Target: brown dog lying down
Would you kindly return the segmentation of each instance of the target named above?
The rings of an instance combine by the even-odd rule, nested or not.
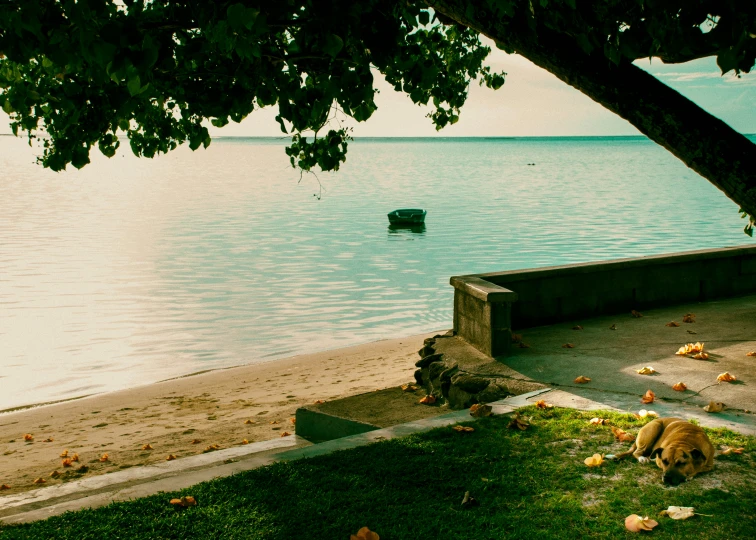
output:
[[[700,427],[678,418],[658,418],[647,424],[640,430],[630,450],[615,456],[605,456],[609,459],[619,460],[632,454],[641,463],[646,463],[655,458],[657,466],[663,470],[663,483],[677,485],[694,477],[698,473],[713,470],[714,448],[708,437]]]

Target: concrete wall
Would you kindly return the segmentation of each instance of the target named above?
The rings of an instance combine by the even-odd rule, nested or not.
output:
[[[600,262],[453,277],[449,280],[455,288],[454,327],[456,333],[490,356],[504,355],[508,353],[512,329],[520,329],[588,317],[733,296],[756,294],[756,245]]]

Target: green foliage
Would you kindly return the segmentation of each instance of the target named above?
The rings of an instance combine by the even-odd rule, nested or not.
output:
[[[30,139],[41,135],[45,149],[41,162],[54,170],[85,166],[95,145],[107,156],[115,155],[119,135],[127,135],[134,154],[149,157],[172,150],[186,141],[192,150],[209,144],[208,123],[218,127],[241,121],[257,108],[278,105],[277,120],[283,132],[294,134],[287,153],[293,166],[308,169],[336,170],[345,159],[349,137],[346,129],[325,129],[336,110],[364,122],[376,111],[373,69],[383,72],[393,86],[408,93],[417,104],[433,103],[434,111],[429,115],[439,128],[457,121],[472,79],[497,89],[504,83],[504,75],[493,73],[482,64],[489,51],[471,29],[439,24],[425,4],[418,1],[369,0],[360,2],[311,0],[212,2],[181,2],[174,0],[136,0],[118,3],[112,0],[0,0],[0,105],[11,116],[13,133],[27,132]]]

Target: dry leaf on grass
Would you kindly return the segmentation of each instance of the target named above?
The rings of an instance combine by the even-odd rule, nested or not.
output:
[[[587,377],[581,375],[574,379],[574,383],[581,384],[587,383],[591,381],[591,379]]]
[[[670,322],[665,324],[665,326],[670,327],[679,327],[680,325],[680,324],[674,321],[670,321]]]
[[[616,324],[612,324],[609,328],[611,330],[617,330],[617,328]]]
[[[248,420],[245,420],[244,424],[247,425],[255,424],[256,422],[250,419],[246,419]]]
[[[404,392],[413,392],[419,389],[420,388],[416,385],[410,384],[405,384],[401,386],[401,390]]]
[[[429,394],[420,399],[419,402],[421,404],[429,404],[427,405],[434,404],[436,401],[436,397],[432,395]]]
[[[146,444],[142,446],[142,450],[153,450],[153,446],[152,448],[151,444]]]
[[[583,327],[579,325],[577,325],[571,328],[574,330],[583,330]]]
[[[756,351],[753,351],[746,353],[746,356],[751,357],[756,357]]]
[[[545,400],[538,400],[535,404],[536,407],[540,409],[547,409],[555,407],[553,406],[555,405],[545,402]]]
[[[616,439],[621,442],[631,442],[635,440],[635,436],[619,428],[611,426],[611,429]]]
[[[62,466],[65,467],[72,467],[72,459],[68,458],[67,458],[62,461]]]
[[[728,372],[725,372],[718,375],[717,380],[719,382],[731,382],[736,381],[736,377],[732,375]]]
[[[742,454],[744,452],[744,448],[739,448],[725,447],[720,453],[720,455],[738,454]]]
[[[99,459],[100,462],[107,462],[109,459],[108,454],[106,453],[104,453]]]
[[[626,529],[632,532],[650,531],[659,524],[656,521],[647,517],[641,517],[635,514],[626,517],[625,524]]]
[[[7,484],[4,484],[0,485],[0,490],[7,490],[12,489],[10,488],[12,487]]]
[[[566,343],[562,345],[562,348],[566,348],[570,349],[575,347],[575,345],[571,343]]]
[[[66,448],[60,455],[60,457],[64,458],[68,456],[68,451]]]
[[[176,455],[172,454],[170,454],[166,457],[166,461],[171,461],[177,459]]]
[[[603,455],[597,453],[592,456],[588,458],[584,459],[584,463],[589,467],[598,467],[604,463]]]
[[[649,410],[641,409],[638,413],[638,417],[642,419],[642,418],[651,417],[658,417],[659,415],[655,411],[651,410]]]
[[[493,414],[491,405],[473,404],[469,410],[471,416],[476,417],[485,417],[494,415]]]
[[[24,434],[24,440],[28,442],[28,441],[32,441],[34,438],[32,434]]]
[[[590,419],[589,423],[595,425],[604,425],[608,422],[607,421],[606,419],[594,417],[595,418]]]
[[[703,360],[707,360],[709,357],[708,353],[702,352],[695,354],[691,357],[694,359]]]
[[[523,431],[529,428],[530,424],[528,420],[521,417],[519,413],[515,413],[514,418],[509,422],[507,427],[511,429],[518,429]]]
[[[725,407],[724,403],[720,402],[709,401],[711,402],[703,408],[706,412],[710,413],[714,413],[721,412]]]
[[[357,533],[356,535],[350,535],[350,540],[381,540],[378,534],[372,531],[367,527],[362,527]]]
[[[40,478],[35,479],[33,482],[35,484],[41,484],[46,483],[46,481],[45,479],[40,477]]]
[[[647,375],[649,375],[657,373],[655,369],[649,365],[638,370],[637,371],[638,374]]]
[[[634,318],[641,318],[643,317],[642,313],[639,312],[635,310],[631,310],[631,316]]]
[[[474,428],[469,426],[454,425],[452,429],[458,432],[474,432]]]
[[[672,389],[676,391],[682,391],[680,392],[687,390],[687,386],[682,382],[678,382],[672,386]]]
[[[655,395],[653,391],[649,389],[642,397],[641,399],[641,403],[648,404],[653,403],[655,398]]]
[[[695,314],[689,313],[684,315],[682,319],[684,323],[694,323],[695,321]]]
[[[669,506],[666,510],[661,511],[659,515],[669,517],[675,520],[682,520],[687,519],[695,515],[694,511],[694,507]]]

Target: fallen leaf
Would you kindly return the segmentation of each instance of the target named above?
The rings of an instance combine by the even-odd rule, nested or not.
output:
[[[109,461],[109,458],[107,453],[104,453],[99,459],[100,462],[105,462]]]
[[[475,498],[471,496],[469,491],[466,491],[463,498],[461,505],[466,508],[479,505],[479,503]]]
[[[281,433],[280,437],[286,437],[292,435],[288,432],[285,431]]]
[[[4,484],[0,485],[0,490],[7,490],[12,489],[10,488],[12,487],[7,484]]]
[[[247,425],[253,424],[257,423],[256,422],[250,419],[248,419],[243,423]]]
[[[289,422],[293,425],[297,424],[296,423],[296,419],[295,417],[291,417],[290,419],[289,417]]]
[[[543,400],[538,400],[535,404],[536,407],[540,409],[549,409],[554,407],[553,404],[548,403]]]
[[[202,440],[198,439],[193,439],[191,442],[191,444],[198,444],[202,442]]]
[[[635,514],[626,517],[625,524],[626,529],[632,532],[650,531],[651,530],[658,525],[658,522],[647,517],[641,517]]]
[[[587,383],[591,381],[591,379],[587,377],[581,375],[574,379],[574,383],[582,384]]]
[[[638,417],[642,419],[650,416],[651,417],[658,417],[659,415],[655,411],[642,409],[638,412]]]
[[[726,447],[719,453],[722,455],[737,454],[741,454],[744,452],[744,448],[738,448]]]
[[[378,534],[372,531],[370,531],[368,527],[362,527],[357,533],[356,535],[350,535],[350,540],[381,540]]]
[[[166,457],[166,461],[171,461],[177,459],[176,455],[172,454],[170,454]]]
[[[317,400],[313,403],[316,404],[321,404],[325,403],[325,400]]]
[[[680,325],[680,324],[674,321],[670,321],[670,322],[665,324],[665,326],[670,327],[679,327]]]
[[[469,410],[471,416],[476,417],[485,417],[494,415],[493,414],[491,405],[473,404]]]
[[[435,396],[429,394],[420,399],[419,402],[421,404],[433,404],[437,401]]]
[[[694,323],[695,321],[695,314],[689,313],[684,315],[682,319],[684,323]]]
[[[72,459],[68,458],[67,458],[62,461],[62,466],[65,467],[72,467]]]
[[[583,330],[583,327],[579,325],[577,325],[571,328],[574,330]]]
[[[649,375],[657,373],[655,369],[654,368],[650,366],[646,366],[637,371],[638,374],[647,375]]]
[[[703,360],[707,360],[709,357],[709,355],[703,351],[692,356],[693,359]]]
[[[562,345],[562,348],[568,348],[570,349],[575,347],[575,345],[571,343],[566,343]]]
[[[72,462],[77,462],[79,461],[79,457],[78,453],[74,453],[71,457]]]
[[[401,390],[404,392],[413,392],[419,389],[420,388],[416,385],[410,384],[405,384],[401,386]]]
[[[218,450],[220,449],[220,446],[218,444],[214,444],[206,447],[203,451],[203,453],[206,453]]]
[[[616,324],[612,324],[609,328],[611,330],[617,330]]]
[[[68,456],[68,451],[67,449],[63,451],[59,456],[64,458]]]
[[[53,470],[49,475],[50,477],[55,478],[59,477],[61,474],[63,474],[56,470]]]
[[[452,429],[458,432],[473,432],[475,429],[469,426],[454,425]]]
[[[145,444],[144,446],[143,444],[142,450],[153,450],[153,446],[152,448],[151,444]]]
[[[515,413],[515,415],[512,419],[508,424],[507,427],[511,429],[518,429],[523,431],[529,428],[530,424],[527,419],[522,418],[519,413]]]
[[[606,419],[594,417],[589,422],[590,424],[597,425],[604,425],[608,422],[607,421]]]
[[[242,445],[246,445],[250,443],[249,442],[247,439],[243,439],[241,443]]]
[[[689,507],[669,506],[667,509],[660,512],[660,515],[669,517],[675,520],[683,520],[691,517],[696,514],[694,514],[694,507]]]
[[[641,403],[648,404],[653,403],[655,398],[655,395],[653,391],[649,389],[642,397],[641,399]]]
[[[523,342],[519,342],[519,348],[530,348],[530,347],[527,343]]]
[[[710,401],[710,402],[707,406],[703,407],[704,410],[709,413],[714,413],[721,412],[725,407],[724,403],[720,402],[718,402]]]
[[[612,426],[611,429],[616,439],[621,442],[632,442],[635,440],[635,436],[619,428]]]
[[[48,438],[43,441],[44,442],[52,442],[55,440],[52,438]]]
[[[584,460],[584,463],[589,467],[598,467],[604,463],[603,455],[597,453],[592,456]]]
[[[643,317],[642,313],[639,312],[635,310],[631,310],[631,316],[634,318],[641,318]]]
[[[33,482],[35,484],[41,484],[46,483],[46,481],[45,479],[40,477],[40,478],[35,479]]]
[[[672,388],[673,390],[678,391],[684,391],[688,388],[687,387],[683,382],[679,382],[672,386]]]
[[[280,423],[276,420],[272,421],[270,421],[269,424],[274,425]]]
[[[34,438],[32,434],[24,434],[24,440],[28,442],[28,441],[32,441]]]
[[[728,372],[721,373],[723,374],[718,375],[717,380],[719,382],[732,382],[736,380],[736,377],[732,375]]]

